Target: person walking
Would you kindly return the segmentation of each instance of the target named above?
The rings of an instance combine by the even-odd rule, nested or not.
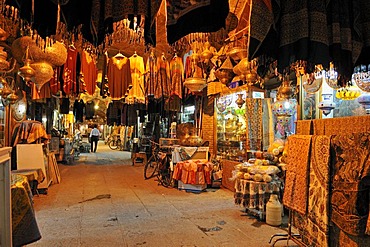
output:
[[[92,127],[94,127],[90,133],[91,145],[91,152],[94,152],[95,153],[97,149],[98,141],[100,136],[100,132],[97,127],[97,124],[96,124]]]

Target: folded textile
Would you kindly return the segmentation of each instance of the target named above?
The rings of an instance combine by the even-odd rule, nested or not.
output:
[[[312,129],[312,120],[299,120],[297,121],[296,130],[296,134],[299,135],[311,135],[313,130]]]
[[[307,210],[307,206],[309,174],[309,164],[310,158],[311,140],[312,136],[308,135],[293,135],[288,137],[288,163],[287,165],[285,186],[283,200],[283,204],[287,207],[302,214],[306,214]]]

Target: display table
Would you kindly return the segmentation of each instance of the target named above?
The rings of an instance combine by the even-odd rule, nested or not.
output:
[[[280,180],[275,180],[269,183],[265,182],[256,182],[251,180],[239,179],[235,179],[235,192],[234,194],[235,204],[239,205],[252,212],[257,214],[260,219],[265,219],[266,204],[269,199],[271,194],[277,194],[280,199],[280,195],[281,189],[282,184]]]
[[[21,246],[29,244],[38,240],[42,237],[41,236],[36,220],[33,206],[32,195],[30,187],[26,176],[15,174],[11,174],[11,187],[12,209],[12,237],[14,246]]]
[[[26,177],[31,188],[32,194],[37,194],[37,185],[42,182],[45,178],[45,174],[43,172],[41,168],[36,168],[34,169],[24,169],[14,170],[13,169],[12,174],[16,174],[25,176]]]

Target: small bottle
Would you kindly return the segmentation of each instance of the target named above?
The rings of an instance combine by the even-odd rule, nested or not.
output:
[[[266,205],[266,223],[273,226],[280,226],[282,222],[282,204],[280,203],[276,194],[271,194],[268,202]]]

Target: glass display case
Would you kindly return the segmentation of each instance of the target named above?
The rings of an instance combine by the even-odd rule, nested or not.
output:
[[[216,101],[217,121],[217,154],[225,159],[239,161],[243,161],[246,157],[246,150],[245,146],[246,136],[246,124],[245,103],[246,93],[245,91],[218,97]]]

